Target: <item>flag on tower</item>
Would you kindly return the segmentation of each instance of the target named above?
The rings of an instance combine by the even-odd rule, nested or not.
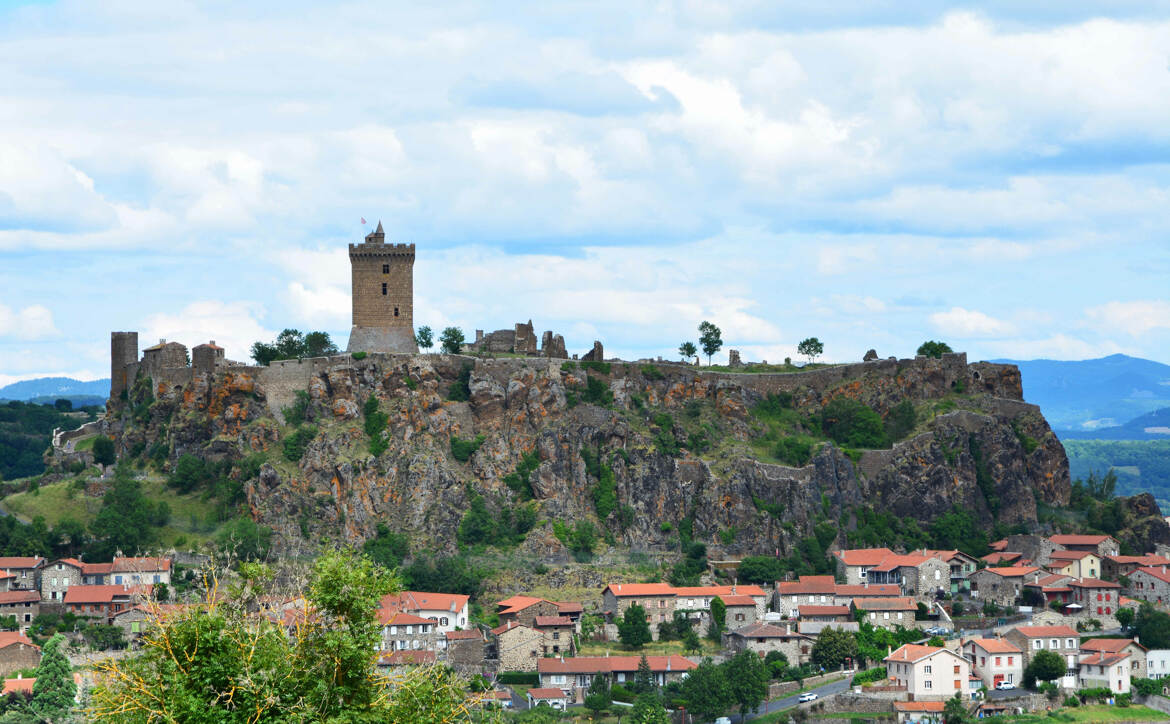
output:
[[[361,224],[364,225],[367,223],[364,217],[361,217]]]

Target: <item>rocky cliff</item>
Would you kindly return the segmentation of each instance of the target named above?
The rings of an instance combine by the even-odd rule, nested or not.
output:
[[[281,551],[310,552],[322,538],[359,542],[372,536],[379,521],[409,535],[415,550],[452,551],[460,524],[474,500],[497,518],[528,510],[531,521],[520,551],[551,562],[567,557],[563,524],[587,521],[613,546],[647,551],[666,550],[682,531],[708,544],[714,557],[791,550],[819,519],[839,522],[845,531],[865,507],[927,522],[957,507],[972,513],[979,522],[1036,523],[1038,502],[1060,506],[1069,500],[1069,472],[1062,447],[1035,406],[1023,403],[1018,371],[1012,366],[967,362],[962,354],[939,359],[885,360],[785,374],[709,373],[683,365],[567,363],[541,359],[485,359],[438,355],[372,356],[281,362],[269,368],[231,368],[212,377],[198,375],[184,388],[141,376],[124,401],[112,401],[105,425],[124,455],[143,455],[172,462],[185,452],[216,459],[264,458],[258,475],[246,481],[247,503],[255,520],[272,528]],[[885,419],[912,406],[911,428],[889,449],[847,450],[822,433],[825,405],[838,396],[859,400]],[[787,439],[808,444],[808,459],[795,466],[774,450]],[[377,401],[373,437],[367,431],[371,397]]]

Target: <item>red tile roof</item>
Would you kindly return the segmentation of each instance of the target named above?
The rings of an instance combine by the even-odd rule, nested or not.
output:
[[[990,565],[994,566],[1006,562],[1011,562],[1022,557],[1022,553],[1012,552],[993,552],[982,557],[981,559]]]
[[[641,656],[593,656],[561,659],[553,658],[542,658],[538,660],[538,673],[593,673],[616,672],[633,672],[637,670]],[[646,656],[652,672],[679,671],[687,671],[697,668],[696,664],[681,656],[673,654],[668,656]]]
[[[171,562],[170,558],[160,557],[115,557],[112,563],[112,572],[126,572],[149,573],[171,571]]]
[[[836,585],[834,577],[829,575],[823,576],[800,576],[798,581],[778,582],[777,587],[780,595],[827,594],[834,594]]]
[[[536,616],[534,622],[537,627],[569,626],[573,625],[572,619],[562,616]]]
[[[1094,555],[1091,551],[1065,550],[1059,550],[1057,551],[1053,551],[1050,555],[1050,560],[1079,560]]]
[[[723,597],[736,595],[757,596],[766,596],[765,590],[756,585],[748,584],[746,585],[723,586],[677,587],[673,588],[675,596],[693,596],[697,597],[710,596],[716,596]]]
[[[1072,587],[1083,588],[1090,588],[1095,589],[1104,588],[1111,589],[1120,588],[1119,584],[1091,578],[1082,578],[1084,579],[1071,581],[1068,585]]]
[[[1134,573],[1140,572],[1147,574],[1164,582],[1170,583],[1170,574],[1167,573],[1167,569],[1164,567],[1158,566],[1160,567],[1144,567],[1137,569]]]
[[[482,640],[483,637],[479,630],[474,629],[470,630],[463,630],[447,632],[445,636],[447,640]]]
[[[894,555],[894,553],[890,548],[882,548],[860,549],[850,549],[838,551],[833,554],[847,566],[873,566],[878,564],[888,556]]]
[[[381,598],[380,607],[385,610],[404,611],[416,611],[420,610],[435,611],[444,611],[455,613],[461,610],[467,605],[469,597],[465,595],[410,591],[405,591],[398,594],[389,594]]]
[[[902,592],[900,586],[896,584],[838,584],[834,592],[836,596],[869,597],[878,597],[901,596]]]
[[[15,591],[0,592],[0,605],[5,604],[10,604],[32,602],[40,601],[41,597],[36,591],[30,590],[13,590]]]
[[[533,699],[549,700],[550,699],[563,699],[568,698],[562,689],[556,688],[532,688],[528,690],[527,695]]]
[[[1082,664],[1106,666],[1112,665],[1129,658],[1129,653],[1123,653],[1095,652],[1078,663]]]
[[[918,567],[925,563],[935,559],[931,557],[906,554],[908,555],[892,555],[885,558],[877,565],[872,568],[876,571],[891,571],[901,567]]]
[[[83,585],[70,587],[66,592],[63,600],[63,604],[90,604],[111,603],[115,597],[123,596],[128,597],[142,593],[144,588],[148,591],[150,587],[136,586],[110,585]]]
[[[514,620],[509,620],[508,622],[491,630],[491,634],[498,636],[510,630],[522,628],[532,632],[533,629]]]
[[[412,625],[436,625],[433,620],[420,617],[412,614],[400,612],[389,612],[386,617],[381,616],[382,610],[379,613],[379,622],[383,625],[393,625],[397,626]]]
[[[578,613],[583,612],[583,604],[579,602],[555,602],[559,612],[563,614],[568,613]]]
[[[751,595],[727,595],[719,597],[727,607],[753,607],[757,604],[755,600]]]
[[[990,572],[1003,577],[1016,577],[1029,575],[1037,572],[1041,569],[1030,566],[1012,566],[1010,567],[991,567],[983,569],[983,571]]]
[[[617,597],[667,596],[675,596],[674,588],[665,583],[621,583],[607,585],[603,592],[609,591]]]
[[[975,638],[967,641],[964,645],[973,644],[989,653],[1023,653],[1020,649],[1006,640],[995,638]]]
[[[992,550],[997,551],[1005,551],[1008,544],[1008,541],[1005,539],[1000,539],[1000,540],[990,543],[989,546]]]
[[[0,557],[0,569],[26,569],[37,568],[45,563],[45,559],[37,555],[32,557]]]
[[[731,635],[737,635],[747,638],[809,638],[803,634],[770,624],[759,622],[731,631]]]
[[[0,649],[16,644],[21,644],[35,648],[40,651],[40,647],[35,645],[29,638],[22,633],[14,631],[4,631],[0,633]]]
[[[1122,555],[1110,556],[1104,556],[1105,559],[1117,564],[1137,564],[1147,566],[1151,566],[1170,565],[1170,559],[1156,554],[1147,554],[1142,556],[1126,556]]]
[[[945,703],[941,701],[893,701],[895,711],[908,712],[943,712]]]
[[[515,613],[545,600],[540,598],[521,595],[516,595],[497,602],[497,606],[500,614],[508,614]]]
[[[912,663],[942,651],[948,651],[948,649],[937,647],[913,644],[905,644],[898,649],[892,652],[885,660],[890,661]]]
[[[1091,639],[1082,643],[1080,647],[1082,651],[1092,651],[1099,652],[1118,653],[1130,645],[1136,646],[1144,651],[1146,648],[1132,639],[1116,638],[1102,638],[1098,639]]]
[[[31,694],[36,680],[34,676],[33,678],[13,678],[4,680],[3,689],[0,695],[6,695],[17,692],[27,694]]]
[[[892,598],[855,598],[853,601],[853,608],[871,612],[876,611],[892,611],[917,610],[917,602],[911,597],[896,597]]]
[[[850,609],[846,606],[820,605],[807,605],[798,607],[799,616],[803,618],[807,616],[848,616]]]
[[[1088,535],[1060,534],[1058,535],[1050,536],[1049,540],[1058,545],[1097,545],[1110,539],[1110,536],[1104,535]]]

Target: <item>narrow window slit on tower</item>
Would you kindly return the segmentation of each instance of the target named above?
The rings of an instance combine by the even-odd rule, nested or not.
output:
[[[389,272],[389,264],[384,264],[382,267],[382,273],[384,274],[388,274]]]
[[[394,316],[397,317],[399,316],[399,309],[400,308],[396,307],[394,309]]]
[[[387,284],[383,282],[382,287],[382,295],[387,295]]]

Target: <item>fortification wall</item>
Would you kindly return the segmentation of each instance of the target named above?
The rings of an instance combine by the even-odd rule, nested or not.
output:
[[[168,367],[154,370],[151,374],[152,389],[156,399],[163,396],[178,388],[187,389],[192,384],[194,377],[194,370],[190,367]]]

